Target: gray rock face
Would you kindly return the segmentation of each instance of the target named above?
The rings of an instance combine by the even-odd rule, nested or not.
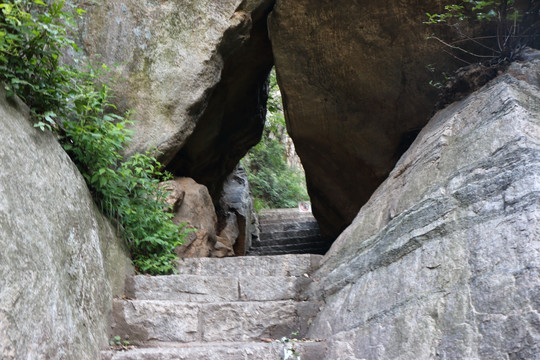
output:
[[[258,360],[270,360],[283,359],[284,347],[289,346],[278,343],[225,343],[222,342],[213,344],[199,344],[195,345],[191,344],[185,347],[167,348],[151,348],[137,349],[126,352],[108,352],[103,356],[102,360],[153,360],[157,359],[164,360],[237,360],[241,359]],[[326,347],[323,343],[313,342],[302,342],[294,344],[294,349],[303,359],[312,360],[322,360],[326,351]]]
[[[219,275],[224,276],[244,276],[255,277],[278,276],[293,276],[298,277],[311,272],[318,267],[321,255],[303,254],[299,255],[264,256],[258,257],[245,257],[214,259],[210,258],[190,259],[181,259],[178,264],[177,269],[179,274],[211,276]]]
[[[246,250],[250,248],[252,241],[252,234],[254,225],[257,221],[255,212],[253,206],[253,200],[251,196],[247,174],[243,168],[237,167],[229,176],[225,182],[219,204],[220,204],[218,212],[221,216],[225,218],[226,225],[222,231],[225,232],[224,236],[233,239],[232,235],[227,236],[231,231],[235,231],[236,237],[234,237],[234,254],[238,256],[242,256],[246,254]]]
[[[262,133],[267,95],[267,79],[273,60],[266,29],[266,17],[273,4],[273,0],[176,0],[172,1],[107,0],[96,2],[80,2],[87,12],[80,26],[81,45],[90,60],[109,65],[118,76],[115,86],[119,110],[134,109],[135,135],[130,151],[140,151],[155,147],[164,154],[161,159],[176,176],[187,176],[208,187],[213,198],[217,201],[222,183],[249,148],[258,142]]]
[[[0,90],[0,337],[0,359],[98,359],[100,347],[106,346],[112,305],[111,297],[122,293],[124,278],[130,267],[129,258],[120,240],[116,238],[114,228],[106,221],[95,207],[82,176],[52,135],[33,128],[26,116],[24,105],[6,103],[4,91]]]
[[[315,276],[322,280],[311,289],[313,296],[322,296],[327,303],[310,330],[310,336],[327,338],[330,349],[327,359],[535,359],[540,355],[540,255],[540,53],[529,62],[512,64],[509,71],[470,96],[438,113],[423,130],[386,180],[362,209],[352,224],[336,241]]]

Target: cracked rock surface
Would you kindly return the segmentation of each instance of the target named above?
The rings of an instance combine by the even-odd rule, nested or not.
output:
[[[311,328],[308,336],[327,339],[330,350],[329,359],[535,359],[540,353],[540,96],[540,55],[537,51],[525,62],[512,64],[507,73],[497,78],[475,93],[439,112],[422,131],[410,149],[406,152],[388,178],[378,189],[348,228],[336,241],[313,277],[321,279],[310,291],[327,303]]]

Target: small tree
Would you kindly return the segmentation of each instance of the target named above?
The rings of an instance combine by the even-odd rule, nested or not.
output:
[[[485,61],[498,62],[511,61],[517,58],[523,49],[534,44],[540,38],[540,0],[489,0],[485,1],[463,0],[462,2],[445,5],[444,12],[432,14],[427,13],[428,19],[425,23],[430,24],[449,26],[456,30],[459,37],[456,41],[447,41],[434,35],[428,37],[438,41],[445,46],[445,51],[466,63]],[[482,34],[488,35],[475,36],[471,33],[473,29],[480,29]]]

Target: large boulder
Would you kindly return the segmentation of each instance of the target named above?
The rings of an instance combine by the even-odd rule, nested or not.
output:
[[[162,183],[163,187],[171,193],[166,202],[173,205],[174,216],[172,221],[176,224],[186,224],[187,229],[196,229],[188,234],[183,245],[177,249],[177,253],[181,258],[190,257],[209,257],[216,242],[216,234],[217,218],[212,200],[205,186],[197,183],[192,179],[184,177]]]
[[[323,297],[326,304],[309,331],[312,338],[326,338],[330,349],[329,359],[535,359],[540,353],[540,109],[540,52],[535,52],[527,62],[512,64],[507,72],[477,92],[439,112],[422,131],[385,182],[380,186],[347,229],[336,241],[313,277],[320,280],[312,289],[312,294]]]
[[[249,148],[258,142],[262,133],[267,95],[267,79],[273,60],[266,29],[266,19],[274,0],[175,0],[171,1],[105,0],[97,2],[80,2],[87,12],[80,24],[80,42],[90,62],[104,63],[110,66],[117,78],[113,87],[119,110],[134,110],[134,140],[127,152],[142,151],[156,147],[161,153],[160,159],[176,176],[187,176],[208,187],[215,203],[218,201],[222,183]]]
[[[100,348],[107,346],[113,295],[122,295],[125,275],[132,271],[127,251],[115,234],[115,230],[96,208],[83,178],[57,141],[54,135],[34,128],[28,119],[28,110],[20,102],[7,103],[2,85],[0,88],[0,346],[0,359],[98,359]]]
[[[172,206],[172,210],[174,214],[173,222],[177,224],[186,224],[187,229],[195,229],[188,233],[184,244],[176,250],[180,258],[203,257],[224,257],[245,254],[244,246],[249,229],[246,224],[251,222],[251,202],[247,182],[242,186],[248,189],[248,193],[242,193],[242,188],[234,185],[236,177],[231,176],[221,202],[219,220],[212,199],[206,186],[196,183],[193,179],[185,177],[164,182],[160,185],[169,192],[167,204]]]
[[[427,65],[451,71],[456,60],[442,52],[435,41],[427,42],[425,37],[435,31],[424,24],[427,12],[433,13],[441,10],[439,2],[428,0],[415,1],[341,0],[298,0],[294,1],[278,0],[269,18],[269,30],[278,78],[283,97],[287,126],[305,170],[314,213],[323,232],[335,238],[353,219],[358,211],[393,168],[396,162],[428,120],[436,99],[436,90],[428,84],[434,75],[426,70]]]

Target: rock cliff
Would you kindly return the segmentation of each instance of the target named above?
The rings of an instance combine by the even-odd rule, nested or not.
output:
[[[100,347],[106,346],[113,295],[121,295],[125,276],[131,269],[126,249],[115,235],[115,230],[99,212],[95,206],[83,178],[51,133],[46,133],[34,128],[27,117],[27,110],[22,103],[7,103],[2,85],[0,92],[0,347],[0,359],[98,359]]]
[[[328,339],[331,359],[536,359],[540,353],[539,315],[540,303],[540,124],[540,52],[527,54],[529,61],[512,64],[508,72],[493,81],[479,91],[439,112],[422,131],[387,179],[377,190],[352,223],[335,242],[315,276],[321,281],[311,290],[315,296],[322,296],[326,304],[310,330],[311,337]]]

